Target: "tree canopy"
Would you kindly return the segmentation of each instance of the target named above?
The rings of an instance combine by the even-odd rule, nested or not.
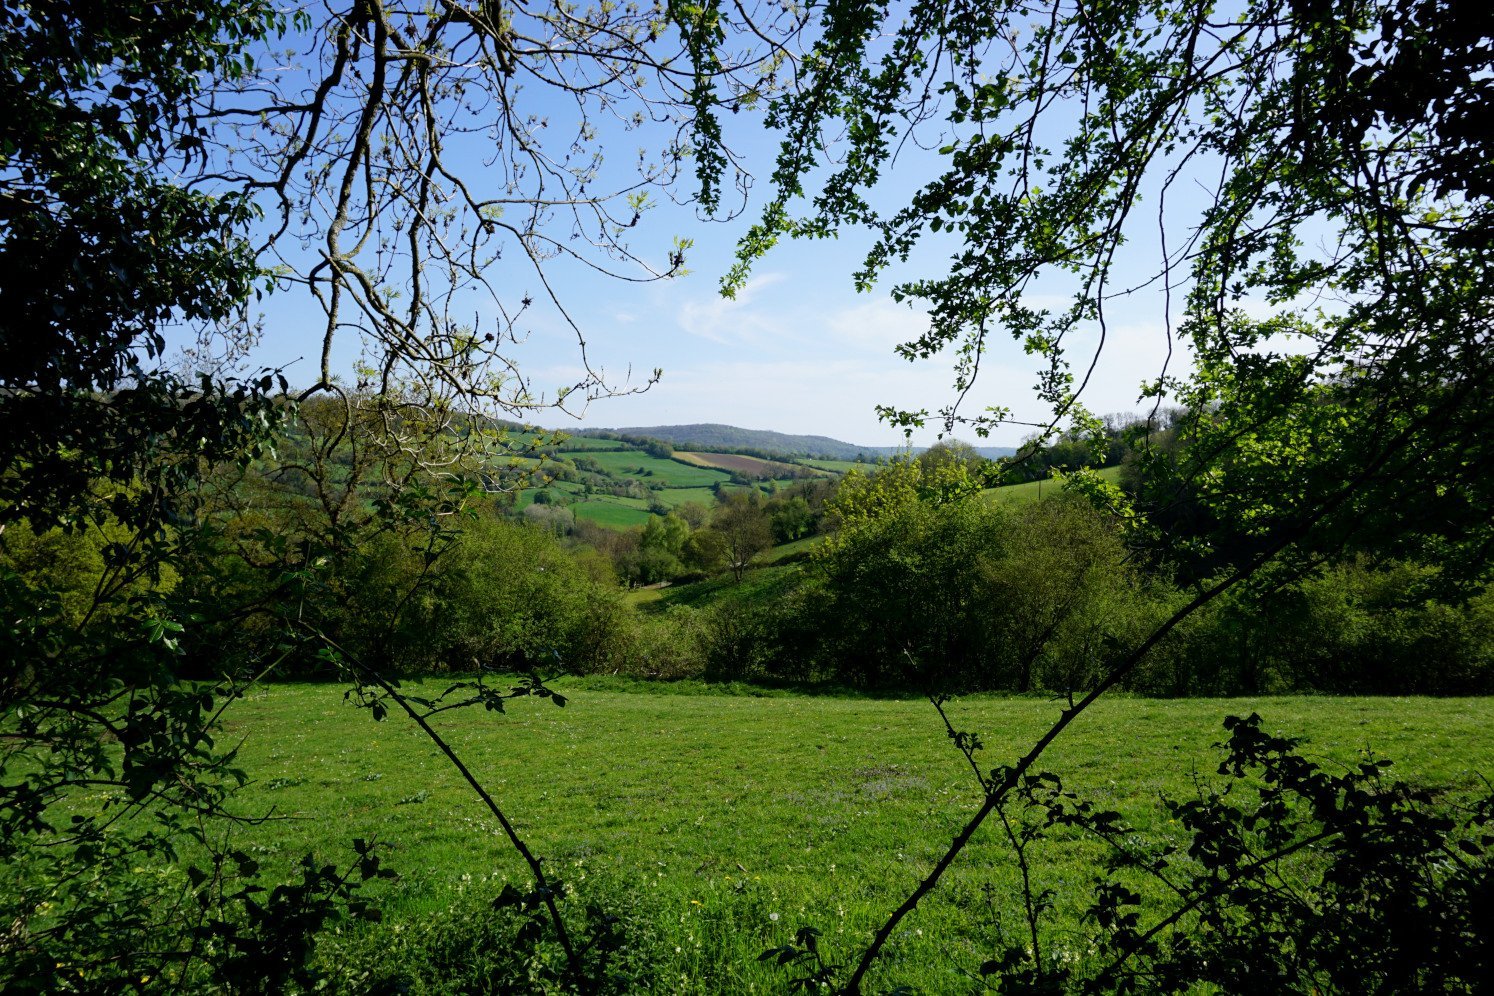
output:
[[[1168,339],[1183,354],[1144,391],[1191,414],[1190,447],[1149,502],[1163,508],[1187,490],[1264,544],[1313,536],[1339,545],[1358,533],[1412,530],[1454,570],[1481,573],[1491,508],[1482,452],[1490,415],[1489,274],[1491,153],[1487,129],[1494,17],[1482,4],[1447,2],[1177,4],[1131,0],[1117,4],[829,5],[820,13],[825,31],[805,64],[804,86],[773,101],[768,115],[785,133],[770,204],[745,240],[728,291],[779,237],[818,238],[858,229],[871,237],[858,287],[898,272],[891,295],[929,309],[929,331],[898,348],[910,358],[953,356],[955,400],[937,412],[885,408],[894,424],[969,424],[979,431],[1034,415],[997,405],[971,412],[980,365],[997,335],[1009,334],[1048,363],[1038,387],[1047,425],[1084,424],[1083,386],[1103,368],[1109,317],[1121,297],[1150,299]],[[907,202],[890,201],[883,180],[925,177]],[[1064,307],[1035,307],[1036,292],[1068,295]]]

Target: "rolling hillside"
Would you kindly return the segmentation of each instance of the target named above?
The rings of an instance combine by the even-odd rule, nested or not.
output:
[[[716,425],[633,428],[598,436],[599,429],[557,440],[516,429],[516,440],[538,447],[531,455],[513,457],[510,464],[525,475],[509,485],[523,487],[515,496],[516,508],[530,510],[529,515],[589,522],[614,528],[641,527],[653,515],[662,514],[688,503],[710,506],[723,490],[754,486],[769,492],[808,478],[832,478],[859,467],[874,467],[879,455],[875,448],[859,448],[822,436],[795,436]],[[1005,504],[1038,498],[1050,482],[1013,485],[990,493]],[[862,460],[803,456],[814,448],[862,456]],[[704,450],[684,448],[684,440],[705,440],[691,445],[717,447]],[[981,448],[981,453],[1010,453],[1009,449]],[[1119,471],[1113,467],[1102,473],[1111,478]],[[770,453],[785,453],[781,459],[769,459]],[[752,452],[726,452],[732,446]]]
[[[902,452],[904,448],[895,446],[863,446],[820,435],[795,435],[766,430],[755,430],[720,424],[691,424],[662,426],[627,427],[610,430],[578,430],[572,434],[576,440],[620,436],[661,440],[678,449],[732,451],[751,451],[784,457],[813,458],[836,461],[855,461],[874,462],[879,458]],[[1014,447],[975,447],[986,458],[1014,455]]]

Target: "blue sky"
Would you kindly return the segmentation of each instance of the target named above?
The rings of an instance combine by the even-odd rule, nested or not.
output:
[[[688,275],[641,285],[609,280],[576,263],[556,259],[545,273],[587,342],[589,359],[618,390],[641,384],[658,367],[663,378],[645,394],[595,400],[578,421],[556,412],[535,421],[559,429],[715,422],[784,432],[828,435],[861,445],[899,445],[903,433],[877,421],[876,404],[936,410],[953,399],[949,364],[939,359],[910,363],[895,355],[895,344],[918,337],[927,322],[921,312],[891,301],[885,283],[872,293],[855,293],[851,278],[867,246],[863,236],[848,232],[839,239],[781,245],[759,262],[750,281],[733,301],[720,297],[717,284],[732,262],[736,243],[761,207],[761,183],[741,215],[729,222],[704,222],[691,207],[662,201],[634,231],[633,247],[661,269],[675,236],[693,239]],[[1148,290],[1117,301],[1110,310],[1110,339],[1083,401],[1095,413],[1141,410],[1139,384],[1156,377],[1167,354],[1165,303],[1159,291]],[[512,270],[491,274],[505,301],[534,296],[538,306],[525,314],[527,338],[512,354],[536,388],[549,392],[578,378],[576,335],[560,314],[544,306],[541,282],[527,266],[511,262]],[[307,383],[315,377],[323,318],[310,301],[287,290],[266,307],[266,335],[255,362],[286,367],[292,382]],[[1033,400],[1036,365],[1015,342],[996,337],[965,409],[971,415],[992,404],[1011,408],[1016,419],[1040,420],[1047,412]],[[739,132],[732,139],[762,177],[770,170],[775,141],[744,114],[725,123]],[[886,182],[885,197],[898,202],[926,177],[931,157],[915,153]],[[942,256],[937,239],[921,249],[909,272],[938,272]],[[355,337],[344,335],[335,351],[340,368],[351,372],[359,347]],[[1157,256],[1142,240],[1128,260],[1138,281]],[[648,135],[603,133],[599,140],[631,151],[650,141]],[[1015,445],[1031,430],[1011,425],[991,435],[992,445]],[[1065,304],[1058,287],[1039,286],[1030,304]],[[556,118],[554,134],[565,134],[567,107],[561,103],[539,108]],[[480,177],[483,157],[474,151],[465,164]],[[934,442],[936,427],[914,435],[916,445]],[[1071,343],[1076,364],[1094,345]]]
[[[607,280],[576,265],[552,267],[547,274],[587,341],[592,366],[602,368],[616,389],[643,383],[654,368],[663,368],[662,379],[644,394],[594,401],[579,421],[557,413],[536,421],[555,428],[631,426],[713,422],[784,432],[827,435],[861,445],[900,445],[903,433],[877,421],[876,404],[936,409],[953,397],[949,365],[939,359],[909,363],[893,353],[897,344],[917,336],[927,324],[923,313],[892,301],[884,287],[856,294],[851,278],[865,244],[856,238],[779,245],[755,270],[745,288],[730,300],[717,290],[749,219],[711,224],[671,204],[646,219],[640,242],[655,241],[663,252],[676,234],[695,239],[686,276],[640,285]],[[1139,411],[1139,384],[1157,375],[1167,351],[1161,295],[1140,293],[1115,310],[1099,371],[1084,396],[1091,411]],[[289,366],[292,381],[306,381],[315,371],[321,319],[291,290],[274,300],[259,363]],[[1015,342],[996,337],[971,400],[972,414],[987,405],[1009,406],[1018,418],[1038,419],[1045,413],[1033,399],[1035,364]],[[574,334],[559,315],[539,307],[530,313],[529,337],[514,353],[537,387],[549,391],[575,380],[579,370]],[[520,271],[511,282],[512,296],[540,294],[534,275]],[[990,445],[1013,445],[1031,430],[1012,425],[992,435]],[[338,352],[347,370],[357,353],[356,342],[344,337]],[[928,444],[937,437],[934,429],[915,434],[914,443]]]
[[[916,337],[927,325],[923,313],[892,301],[884,290],[856,294],[849,277],[861,256],[847,241],[783,245],[760,264],[744,290],[729,301],[715,291],[734,245],[730,228],[712,226],[698,235],[692,275],[639,289],[592,287],[576,316],[609,374],[664,368],[663,379],[644,395],[592,403],[584,425],[638,425],[717,422],[789,432],[823,434],[865,445],[898,445],[903,435],[875,419],[876,404],[936,409],[952,398],[950,367],[939,359],[910,363],[894,354],[896,344]],[[1167,351],[1159,299],[1153,316],[1134,304],[1113,322],[1101,369],[1086,395],[1090,409],[1099,412],[1137,410],[1140,382],[1155,376]],[[1036,366],[1015,342],[997,339],[971,398],[973,413],[986,405],[1010,406],[1018,417],[1039,418],[1045,413],[1033,399]],[[1014,445],[1030,430],[1013,426],[992,437],[992,444]],[[549,380],[560,384],[572,372],[563,358],[548,359],[553,371]],[[932,442],[933,430],[915,436],[916,443]],[[564,341],[562,329],[553,328],[556,342]]]

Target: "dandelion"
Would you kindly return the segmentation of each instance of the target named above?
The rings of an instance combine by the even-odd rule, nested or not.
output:
[[[780,917],[777,912],[771,912],[769,915],[769,919],[774,922],[778,921]]]

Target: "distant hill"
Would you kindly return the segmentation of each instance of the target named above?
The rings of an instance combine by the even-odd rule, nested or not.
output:
[[[860,455],[870,460],[900,452],[902,447],[860,446],[824,436],[787,434],[766,430],[754,430],[719,424],[692,424],[667,426],[627,427],[609,430],[571,430],[573,436],[609,436],[646,437],[661,440],[676,448],[735,451],[750,450],[790,457],[805,457],[835,460],[856,460]],[[1008,447],[975,447],[981,454],[989,458],[1012,455],[1016,449]]]

